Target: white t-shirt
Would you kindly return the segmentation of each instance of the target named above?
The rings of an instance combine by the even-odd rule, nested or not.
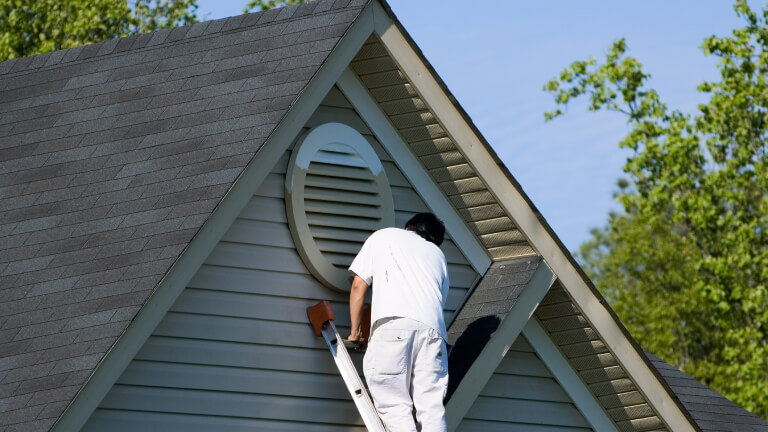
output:
[[[372,289],[372,301],[371,322],[375,323],[379,319],[389,317],[405,317],[421,322],[438,331],[443,338],[447,338],[443,313],[443,309],[449,288],[449,280],[445,256],[438,246],[424,239],[416,233],[396,228],[385,228],[371,234],[350,266],[349,271],[363,279]]]

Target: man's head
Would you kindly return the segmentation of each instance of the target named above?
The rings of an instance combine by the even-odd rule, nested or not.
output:
[[[445,230],[443,222],[436,217],[433,213],[419,213],[412,217],[405,225],[405,229],[417,233],[423,238],[433,243],[439,247],[442,243],[444,238]]]

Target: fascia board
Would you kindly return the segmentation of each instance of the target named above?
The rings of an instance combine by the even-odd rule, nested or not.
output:
[[[444,89],[381,5],[375,3],[374,14],[376,31],[391,56],[451,137],[480,178],[486,183],[498,202],[507,212],[535,250],[539,253],[561,281],[579,308],[592,324],[651,405],[671,430],[682,432],[692,432],[696,430],[654,371],[636,343],[632,340],[615,315],[606,305],[603,298],[580,271],[570,255],[559,242],[552,231],[538,213],[490,147],[480,138],[467,118]]]
[[[438,215],[444,222],[447,230],[457,246],[464,254],[476,272],[482,276],[491,264],[491,260],[486,250],[479,242],[476,236],[472,233],[456,210],[448,200],[400,136],[387,117],[372,98],[355,73],[347,67],[337,83],[338,87],[357,111],[381,144],[390,155],[401,170],[403,174],[414,187],[431,211]]]
[[[619,432],[615,424],[608,415],[594,395],[593,395],[567,360],[550,338],[536,318],[532,317],[524,327],[522,333],[575,405],[590,424],[594,430],[604,432]]]
[[[514,306],[501,323],[468,371],[446,405],[446,419],[449,431],[455,431],[515,341],[554,282],[555,276],[546,263],[541,262],[522,292]]]
[[[373,31],[373,14],[370,2],[351,25],[291,107],[278,124],[205,223],[162,280],[130,325],[102,360],[81,390],[52,428],[51,432],[64,432],[80,430],[116,381],[170,308],[248,201],[295,138],[331,88]]]

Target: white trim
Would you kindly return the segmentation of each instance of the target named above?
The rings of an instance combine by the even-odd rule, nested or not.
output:
[[[402,139],[389,120],[369,94],[354,72],[347,68],[337,82],[338,87],[357,111],[381,144],[389,154],[430,209],[444,221],[446,228],[454,242],[466,257],[476,272],[483,275],[492,262],[486,249],[482,246],[477,238],[469,229],[461,217]]]
[[[595,397],[555,344],[551,340],[536,318],[532,317],[524,327],[522,333],[575,405],[590,424],[594,430],[604,432],[619,432],[615,424]]]
[[[80,430],[180,294],[272,168],[282,156],[344,70],[351,61],[373,31],[373,18],[370,4],[364,8],[297,99],[293,107],[289,110],[208,219],[157,287],[155,291],[142,308],[133,322],[120,337],[52,428],[52,432],[66,432]]]
[[[535,310],[556,279],[548,266],[542,261],[527,284],[523,289],[513,308],[507,315],[465,375],[446,405],[446,419],[449,431],[455,431],[491,377],[526,324],[531,318]]]
[[[358,131],[343,123],[329,122],[312,128],[300,139],[292,153],[286,174],[285,189],[286,210],[289,228],[298,252],[307,267],[314,276],[327,287],[340,292],[350,292],[351,284],[349,272],[345,269],[334,266],[332,262],[321,250],[311,229],[305,203],[305,186],[311,163],[320,160],[328,164],[347,166],[351,163],[356,167],[367,169],[372,175],[378,201],[378,219],[366,219],[366,227],[372,232],[379,229],[394,226],[395,216],[390,184],[383,166],[376,153],[367,140]],[[319,156],[322,150],[331,150],[339,151],[332,158]],[[346,156],[340,157],[340,153]]]
[[[422,98],[465,157],[489,188],[532,246],[555,272],[578,307],[593,325],[622,366],[669,429],[678,432],[694,432],[695,429],[654,373],[642,355],[628,339],[616,319],[602,302],[600,296],[594,292],[570,260],[529,205],[523,193],[512,184],[480,138],[475,133],[449,97],[380,5],[375,2],[373,10],[376,31],[390,54],[407,78],[416,88]]]

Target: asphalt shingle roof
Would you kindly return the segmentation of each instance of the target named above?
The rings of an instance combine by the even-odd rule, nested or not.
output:
[[[363,0],[322,0],[312,3],[212,21],[0,63],[0,321],[0,429],[47,430],[62,413],[112,345],[131,322],[145,301],[301,92],[365,4]]]
[[[648,358],[694,421],[703,432],[768,432],[768,423],[734,403],[700,382],[665,362],[651,353],[645,352]]]
[[[0,63],[0,430],[47,431],[66,408],[245,167],[266,140],[368,0],[320,0],[312,3],[212,21]],[[449,328],[449,340],[455,343],[472,325],[488,336],[508,313],[541,260],[537,257],[494,263]],[[733,431],[768,432],[766,423],[651,355],[650,360],[703,431]]]
[[[490,316],[496,316],[500,323],[516,304],[518,298],[542,261],[541,257],[533,256],[496,262],[491,265],[470,295],[447,331],[449,344],[456,344],[458,339],[464,334],[468,327],[480,319]]]

